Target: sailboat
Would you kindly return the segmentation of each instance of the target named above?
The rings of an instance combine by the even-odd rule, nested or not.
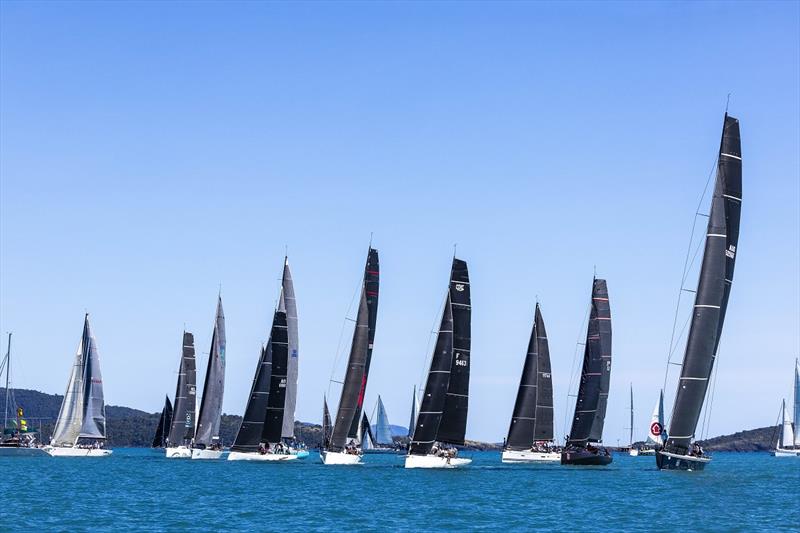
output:
[[[225,367],[225,349],[226,345],[224,316],[222,306],[221,296],[218,296],[216,315],[204,384],[203,394],[197,419],[197,426],[192,451],[192,459],[217,459],[221,457],[223,449],[219,434],[224,389]]]
[[[7,352],[0,366],[0,374],[5,373],[5,396],[3,426],[0,435],[0,456],[23,456],[44,455],[45,453],[37,442],[37,430],[28,426],[21,406],[17,405],[11,382],[11,333],[8,333],[8,343]],[[11,417],[8,416],[11,411]]]
[[[364,272],[357,316],[347,367],[336,416],[329,438],[320,451],[320,458],[325,465],[351,465],[361,463],[362,453],[360,447],[359,430],[365,392],[373,348],[377,311],[379,284],[379,262],[378,251],[370,247]]]
[[[742,192],[742,165],[739,121],[726,113],[718,157],[716,178],[709,216],[703,258],[696,291],[692,317],[666,443],[656,454],[656,462],[659,469],[676,470],[702,470],[710,460],[698,444],[692,444],[704,402],[717,353],[732,284],[739,233]]]
[[[111,455],[113,451],[103,448],[106,437],[106,422],[102,380],[99,362],[99,355],[94,337],[91,331],[87,312],[85,317],[82,335],[72,368],[68,384],[51,439],[50,445],[43,449],[54,457],[102,457]]]
[[[168,395],[165,398],[165,403],[161,413],[152,445],[152,448],[166,448],[166,441],[171,425],[173,413],[173,408]]]
[[[375,454],[386,453],[396,453],[398,449],[394,442],[388,417],[380,395],[377,400],[376,411],[376,422],[374,426],[374,431],[370,426],[366,414],[362,420],[366,422],[367,432],[362,431],[362,451],[365,453]],[[365,423],[362,422],[362,428]],[[367,446],[364,446],[365,442]]]
[[[165,444],[165,458],[191,458],[191,444],[194,438],[196,422],[196,363],[193,333],[184,331],[182,337],[182,349],[176,388],[174,408],[170,425]]]
[[[773,454],[776,457],[800,457],[800,364],[797,360],[795,365],[794,388],[794,399],[793,414],[786,410],[786,401],[782,399],[780,436]]]
[[[505,463],[560,462],[561,453],[554,445],[553,404],[553,392],[548,340],[539,304],[536,303],[534,320],[509,429],[500,460]]]
[[[294,292],[287,259],[285,259],[281,293],[273,318],[272,328],[267,344],[262,348],[242,422],[227,460],[280,461],[294,460],[309,455],[305,450],[298,450],[291,446],[294,435],[294,408],[296,403],[297,367],[298,348],[297,319]]]
[[[664,425],[663,390],[660,391],[659,398],[654,408],[648,429],[648,436],[644,445],[638,448],[638,455],[643,456],[651,456],[656,454],[656,449],[662,447],[664,443]]]
[[[561,464],[568,465],[603,466],[612,463],[611,453],[601,446],[603,429],[609,391],[612,354],[612,332],[608,290],[606,280],[594,278],[593,283],[591,307],[586,339],[580,383],[571,430],[561,457]]]
[[[470,287],[467,263],[454,257],[451,269],[450,280],[440,325],[422,400],[405,460],[405,468],[453,468],[471,464],[471,459],[457,457],[457,449],[445,445],[463,445],[467,421],[470,371],[471,319]]]

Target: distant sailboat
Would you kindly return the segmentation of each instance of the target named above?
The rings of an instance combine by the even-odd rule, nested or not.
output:
[[[166,439],[165,458],[191,458],[191,444],[195,436],[196,422],[196,363],[193,333],[184,331],[182,337],[181,356],[176,387],[175,400],[171,423]]]
[[[782,399],[780,432],[780,436],[773,454],[776,457],[800,457],[800,363],[796,362],[795,366],[794,385],[794,401],[793,412],[789,412],[786,408],[786,402]]]
[[[242,422],[227,460],[287,461],[308,455],[304,449],[301,454],[289,445],[294,436],[294,399],[289,396],[296,396],[297,373],[297,319],[294,292],[288,267],[289,262],[285,259],[281,294],[273,319],[272,327],[267,344],[262,348]]]
[[[612,332],[608,290],[606,280],[594,278],[593,283],[591,307],[586,339],[580,383],[571,430],[561,457],[561,463],[567,465],[605,466],[613,461],[609,452],[601,446],[603,429],[609,391],[612,355]]]
[[[659,398],[654,408],[648,429],[648,436],[644,446],[640,447],[638,451],[641,456],[655,455],[656,449],[663,446],[665,433],[664,426],[663,389],[659,394]]]
[[[45,455],[44,451],[37,441],[37,430],[28,426],[24,415],[23,408],[16,403],[11,381],[11,368],[12,364],[11,339],[12,334],[8,332],[8,342],[6,354],[0,366],[0,374],[5,373],[5,396],[3,426],[0,435],[0,456],[24,456]]]
[[[394,442],[388,417],[380,395],[377,400],[376,411],[376,422],[373,428],[370,428],[369,421],[365,414],[362,421],[366,421],[367,432],[362,432],[362,450],[365,453],[396,453],[398,449]],[[367,447],[363,447],[366,441]]]
[[[718,350],[732,284],[739,233],[742,193],[742,165],[739,121],[726,113],[718,157],[716,178],[709,216],[704,251],[687,342],[669,428],[669,437],[663,448],[656,453],[656,461],[659,469],[676,470],[702,470],[711,459],[705,455],[699,445],[692,443],[703,406]]]
[[[102,448],[106,437],[106,422],[102,378],[99,362],[99,355],[94,337],[91,332],[88,317],[86,313],[81,340],[76,354],[68,384],[55,426],[50,445],[44,448],[51,456],[66,457],[101,457],[111,455],[111,450]]]
[[[215,321],[204,384],[203,393],[197,420],[197,427],[192,452],[192,459],[219,459],[223,452],[222,443],[219,436],[219,428],[221,419],[224,390],[226,355],[225,350],[226,346],[225,325],[221,297],[218,298]]]
[[[454,258],[451,270],[449,286],[435,346],[420,408],[405,460],[405,468],[450,468],[471,464],[471,459],[457,457],[457,450],[444,445],[464,445],[467,419],[470,370],[471,320],[470,285],[466,261]]]
[[[630,432],[629,443],[629,455],[634,457],[639,455],[639,448],[634,447],[634,414],[633,391],[632,385],[631,383],[630,392],[630,424],[629,428]]]
[[[553,404],[553,392],[548,340],[539,304],[536,303],[534,320],[509,429],[501,457],[502,461],[506,463],[559,462],[561,455],[554,445]]]
[[[361,463],[362,453],[360,447],[359,429],[374,340],[378,298],[379,268],[378,251],[370,247],[364,273],[355,328],[337,412],[329,438],[320,452],[320,458],[324,464],[349,465]]]
[[[161,413],[152,445],[152,448],[166,448],[166,441],[171,425],[173,413],[173,408],[168,395],[165,398],[165,403]]]

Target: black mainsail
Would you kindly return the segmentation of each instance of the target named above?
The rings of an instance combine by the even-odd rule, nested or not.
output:
[[[225,325],[221,297],[218,297],[218,301],[210,351],[204,384],[202,400],[200,406],[195,443],[200,448],[209,447],[219,439],[219,431],[224,391],[225,367],[225,350],[226,346]]]
[[[169,432],[167,438],[167,446],[175,447],[190,444],[195,434],[196,384],[196,364],[193,334],[184,331],[182,343],[182,353],[177,382],[173,415]]]
[[[332,429],[332,424],[329,410],[326,397],[324,397],[323,400],[322,435],[322,439],[321,448],[325,449],[329,446]]]
[[[689,450],[703,406],[718,349],[733,278],[739,233],[742,193],[742,166],[739,121],[726,113],[720,146],[715,184],[708,224],[704,251],[680,378],[669,428],[668,439],[664,447],[665,451],[685,455]]]
[[[166,446],[166,440],[171,424],[173,413],[173,407],[168,396],[165,396],[165,403],[161,413],[152,445],[153,448],[161,448]]]
[[[354,414],[348,435],[349,438],[357,438],[360,419],[359,418],[363,408],[363,404],[373,349],[377,316],[377,312],[379,291],[379,260],[378,251],[370,247],[368,251],[368,255],[365,267],[363,282],[363,292],[365,297],[368,316],[367,320],[368,328],[368,344],[366,361],[359,394],[357,408]]]
[[[583,447],[590,443],[602,443],[602,435],[610,384],[612,336],[610,308],[606,280],[594,278],[593,283],[591,308],[587,332],[579,390],[571,429],[567,445],[575,447]]]
[[[272,363],[269,392],[262,437],[264,443],[276,443],[281,441],[283,429],[284,411],[287,390],[287,372],[289,360],[288,349],[287,314],[279,309],[274,315],[273,325],[271,335]]]
[[[272,339],[270,338],[265,346],[262,346],[250,393],[241,424],[231,448],[233,452],[256,452],[263,441],[264,424],[269,397],[272,360]]]
[[[409,445],[409,455],[429,455],[436,441],[460,445],[464,443],[468,406],[470,338],[470,293],[468,272],[466,262],[453,258],[449,287],[421,403]]]
[[[553,393],[548,341],[539,305],[537,302],[535,309],[535,316],[511,421],[506,442],[506,450],[528,450],[536,441],[552,441],[554,437],[553,422]]]

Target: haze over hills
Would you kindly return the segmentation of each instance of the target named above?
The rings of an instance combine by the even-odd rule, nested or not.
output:
[[[109,447],[150,447],[160,413],[148,413],[131,407],[106,405],[108,443]],[[48,439],[58,414],[63,396],[25,389],[11,389],[17,404],[22,407],[29,426],[39,428],[44,441]],[[773,449],[778,429],[777,425],[765,427],[707,439],[701,443],[708,451],[765,451]],[[317,424],[295,422],[295,432],[298,440],[305,442],[309,448],[317,448],[321,441],[321,427]],[[237,415],[223,414],[220,427],[220,435],[226,444],[232,444],[241,421],[241,416]],[[390,429],[397,440],[403,440],[407,434],[407,428],[393,424]],[[478,449],[495,449],[500,447],[496,444],[468,441],[468,447]],[[0,388],[0,414],[5,413],[5,388]],[[13,409],[9,409],[9,415],[13,414]]]

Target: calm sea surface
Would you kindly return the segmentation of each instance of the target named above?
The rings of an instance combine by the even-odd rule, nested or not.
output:
[[[472,467],[445,471],[403,470],[401,456],[367,456],[363,467],[323,467],[315,454],[294,464],[262,464],[220,461],[166,460],[160,452],[138,449],[117,449],[110,458],[0,458],[0,522],[2,529],[18,520],[25,530],[75,531],[80,530],[176,531],[253,530],[431,530],[435,529],[538,530],[716,531],[799,530],[800,524],[800,459],[777,459],[765,454],[717,453],[705,473],[657,472],[652,457],[633,458],[619,454],[608,468],[589,468],[552,466],[521,467],[501,465],[498,453],[474,452]]]

